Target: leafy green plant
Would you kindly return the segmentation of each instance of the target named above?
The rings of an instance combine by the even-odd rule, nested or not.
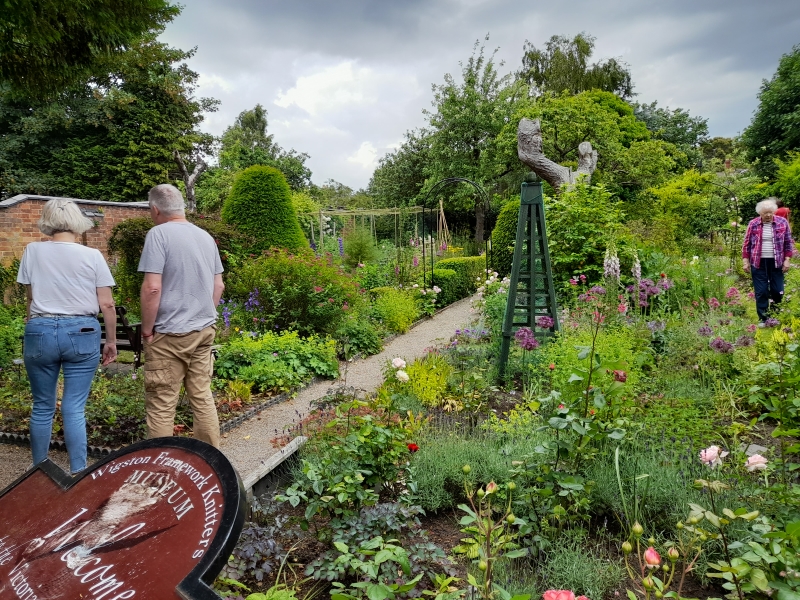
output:
[[[379,353],[383,347],[383,340],[378,330],[365,314],[351,314],[343,320],[334,334],[335,338],[341,349],[343,357],[348,360],[357,355],[364,357]]]
[[[226,329],[261,332],[291,329],[303,334],[322,333],[333,333],[351,310],[356,310],[361,303],[358,285],[351,277],[325,257],[317,257],[310,251],[292,254],[284,250],[272,250],[259,257],[243,261],[234,272],[229,275],[226,291],[226,302],[219,308]]]
[[[434,285],[441,289],[437,299],[440,306],[446,306],[468,295],[462,292],[462,284],[460,275],[455,270],[446,268],[441,268],[437,265],[432,274],[432,281]]]
[[[344,244],[344,262],[349,268],[354,269],[362,265],[375,261],[379,256],[379,252],[375,244],[370,230],[362,227],[357,227],[345,234],[343,242]]]
[[[295,251],[308,246],[292,204],[291,191],[283,173],[274,167],[255,165],[244,169],[237,177],[221,211],[223,222],[235,224],[240,230],[254,237],[254,249],[265,250],[272,248],[282,248]]]
[[[22,345],[21,341],[24,331],[24,322],[21,315],[14,315],[11,310],[0,303],[0,368],[5,368],[12,363],[13,360],[22,357]]]
[[[232,580],[239,581],[245,577],[260,582],[280,564],[286,554],[279,542],[275,539],[278,531],[285,525],[287,517],[277,517],[275,523],[269,526],[260,526],[250,522],[242,531],[239,540],[222,572],[222,576]]]
[[[444,358],[439,353],[430,353],[421,359],[415,361],[406,367],[409,380],[406,385],[412,395],[421,403],[426,406],[433,407],[440,405],[447,388],[447,384],[452,368]]]
[[[261,391],[274,390],[287,391],[296,387],[316,376],[334,378],[338,376],[338,365],[334,340],[321,338],[313,335],[307,338],[301,338],[297,332],[286,331],[279,334],[266,333],[259,336],[241,335],[234,338],[219,350],[218,357],[215,363],[215,374],[220,380],[234,381],[239,380],[251,382]]]
[[[387,330],[393,333],[406,333],[418,315],[416,300],[410,292],[393,288],[381,288],[377,290],[370,290],[375,296],[372,309],[376,319],[380,321]]]
[[[557,539],[548,553],[548,557],[541,570],[543,582],[549,589],[568,589],[592,599],[607,598],[609,594],[623,580],[623,572],[618,562],[602,557],[599,552],[600,548],[591,546],[584,530],[579,529],[571,531]]]

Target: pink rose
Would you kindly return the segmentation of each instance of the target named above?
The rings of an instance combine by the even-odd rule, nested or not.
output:
[[[392,367],[396,369],[404,369],[406,366],[406,362],[402,359],[403,358],[397,357],[392,360]]]
[[[573,592],[569,590],[548,590],[542,594],[543,600],[577,600]]]
[[[713,445],[705,449],[700,451],[700,461],[710,467],[716,467],[722,465],[722,459],[730,453],[723,451],[721,452],[719,446]]]
[[[644,559],[646,567],[650,569],[657,567],[661,563],[661,558],[657,551],[651,546],[646,549],[644,553]]]
[[[748,458],[745,464],[746,469],[750,472],[757,471],[765,470],[767,467],[768,460],[764,457],[758,454],[754,454]]]

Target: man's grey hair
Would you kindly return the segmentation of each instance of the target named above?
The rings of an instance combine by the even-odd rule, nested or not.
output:
[[[755,208],[756,212],[760,215],[766,211],[770,211],[774,213],[778,208],[777,202],[777,198],[773,197],[769,197],[757,203]]]
[[[83,214],[78,206],[71,200],[58,198],[50,200],[44,205],[41,216],[38,222],[38,228],[44,235],[51,236],[57,233],[64,232],[70,232],[76,235],[80,235],[94,226],[93,221],[88,218]]]
[[[172,185],[168,184],[160,184],[150,189],[148,196],[148,201],[150,206],[154,206],[163,214],[167,216],[181,215],[185,214],[185,204],[183,196],[179,189]]]

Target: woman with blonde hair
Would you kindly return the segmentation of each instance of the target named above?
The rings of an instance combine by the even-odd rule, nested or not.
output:
[[[45,204],[38,225],[41,232],[53,240],[27,244],[21,261],[17,281],[26,287],[28,317],[24,337],[24,362],[31,386],[33,405],[29,426],[34,466],[47,458],[56,406],[59,373],[63,370],[64,379],[61,406],[64,436],[69,456],[70,470],[73,475],[87,467],[87,441],[84,408],[100,358],[100,325],[97,318],[98,310],[102,311],[107,329],[102,364],[107,365],[116,359],[116,317],[111,288],[115,283],[103,256],[99,251],[77,243],[78,237],[93,226],[74,202],[64,199],[52,199]]]

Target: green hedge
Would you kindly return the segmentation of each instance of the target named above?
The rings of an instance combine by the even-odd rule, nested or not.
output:
[[[309,246],[300,226],[292,202],[290,188],[283,174],[276,168],[266,166],[256,165],[247,168],[237,176],[230,193],[223,206],[221,216],[224,222],[236,225],[238,229],[256,238],[255,246],[256,250],[267,250],[275,247],[296,251]]]
[[[441,290],[437,297],[436,307],[440,308],[444,307],[466,296],[466,294],[461,294],[462,284],[461,277],[454,269],[444,269],[434,268],[432,280],[434,286],[438,286]]]
[[[439,261],[435,264],[435,269],[439,270],[442,269],[453,270],[458,274],[459,280],[457,291],[458,298],[462,298],[470,295],[475,292],[477,288],[486,278],[486,259],[483,255],[474,257],[460,257],[444,259]]]
[[[520,201],[516,199],[508,202],[501,211],[491,237],[492,246],[491,259],[492,268],[502,276],[509,275],[512,267],[514,247],[516,239],[517,226],[519,217]]]

